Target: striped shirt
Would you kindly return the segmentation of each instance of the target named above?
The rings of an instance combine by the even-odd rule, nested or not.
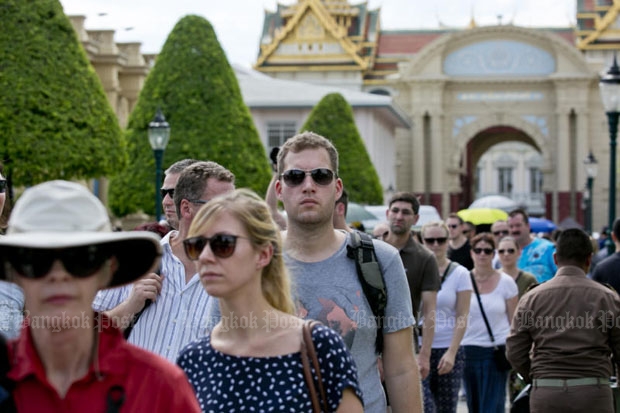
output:
[[[23,318],[24,300],[23,292],[20,287],[13,283],[5,281],[0,281],[0,332],[6,339],[14,339],[18,337],[20,332]]]
[[[189,283],[185,282],[185,272],[183,264],[172,252],[170,244],[170,237],[173,232],[175,236],[178,231],[171,231],[161,241],[163,252],[161,263],[161,274],[163,275],[162,290],[156,301],[145,310],[134,327],[128,340],[130,343],[160,355],[175,363],[179,352],[189,343],[203,337],[206,332],[207,312],[209,297],[200,282],[198,274],[194,274]],[[93,308],[97,311],[105,311],[117,306],[129,297],[132,285],[100,291],[93,302]]]

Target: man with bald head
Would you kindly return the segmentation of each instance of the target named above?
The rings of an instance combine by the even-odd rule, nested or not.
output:
[[[555,250],[554,244],[547,240],[530,235],[529,215],[522,209],[515,209],[509,213],[508,223],[510,231],[510,235],[517,241],[522,252],[516,267],[534,274],[539,284],[552,278],[557,270],[553,257]]]

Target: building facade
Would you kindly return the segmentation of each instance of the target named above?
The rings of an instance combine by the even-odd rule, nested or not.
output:
[[[341,81],[343,85],[390,96],[408,115],[414,127],[396,131],[396,190],[412,191],[421,195],[423,202],[435,205],[443,215],[466,207],[478,196],[494,193],[508,195],[536,215],[542,215],[559,222],[570,216],[583,223],[584,213],[582,199],[587,178],[583,162],[591,150],[599,162],[599,171],[609,169],[609,146],[607,124],[598,91],[598,76],[610,65],[611,54],[620,44],[619,6],[611,0],[578,0],[577,28],[535,29],[504,25],[477,28],[474,20],[467,28],[457,29],[385,31],[380,29],[380,10],[368,10],[366,3],[354,5],[345,0],[299,0],[292,6],[279,6],[275,12],[266,12],[259,57],[254,68],[270,76],[330,83]],[[609,179],[601,172],[593,187],[594,229],[606,224]],[[338,62],[338,69],[330,70],[330,61]]]
[[[594,230],[606,224],[608,197],[609,143],[607,123],[598,92],[598,78],[610,64],[613,52],[620,48],[620,5],[611,0],[577,0],[577,27],[554,29],[517,27],[510,25],[477,27],[473,19],[470,27],[430,30],[381,30],[380,10],[370,10],[365,3],[352,4],[346,0],[299,0],[291,5],[278,5],[277,11],[266,12],[255,69],[280,81],[298,81],[358,92],[369,92],[392,99],[380,114],[359,115],[363,107],[357,107],[356,121],[386,191],[405,190],[419,193],[424,203],[434,204],[443,215],[466,207],[477,197],[493,193],[506,194],[535,213],[559,222],[570,216],[583,223],[583,197],[586,174],[583,163],[590,150],[598,160],[600,172],[592,187]],[[116,44],[111,31],[84,30],[84,17],[70,18],[98,74],[121,125],[125,126],[154,57],[141,55],[138,43]],[[261,105],[255,95],[246,99],[267,149],[300,126],[310,107],[291,107],[285,103]]]

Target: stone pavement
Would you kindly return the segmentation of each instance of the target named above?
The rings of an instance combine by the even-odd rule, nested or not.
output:
[[[462,400],[460,399],[457,406],[457,413],[468,413],[467,405],[465,400]],[[508,413],[510,410],[510,404],[507,399],[505,412]]]

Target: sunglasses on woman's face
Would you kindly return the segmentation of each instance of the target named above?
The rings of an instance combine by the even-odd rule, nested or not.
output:
[[[236,247],[237,238],[245,238],[240,236],[229,234],[216,234],[213,236],[208,238],[203,236],[198,236],[185,239],[183,243],[186,254],[190,260],[198,260],[200,255],[205,247],[208,245],[215,256],[219,258],[227,258],[233,255]]]
[[[31,279],[39,279],[45,277],[50,271],[53,264],[56,260],[60,260],[68,273],[77,278],[86,278],[96,273],[111,256],[110,250],[103,245],[89,245],[84,246],[56,249],[16,247],[4,247],[3,250],[4,257],[19,275]]]
[[[474,253],[478,255],[482,253],[483,253],[487,255],[492,255],[494,251],[492,248],[473,248]]]
[[[283,180],[288,186],[293,187],[301,185],[305,179],[307,175],[310,175],[313,181],[318,185],[325,186],[330,184],[333,180],[335,175],[334,172],[327,168],[317,168],[312,170],[290,169],[282,173]]]
[[[431,245],[436,243],[440,245],[442,245],[447,241],[447,237],[439,237],[435,238],[424,238],[424,243],[427,244]]]
[[[7,183],[6,179],[0,179],[0,193],[6,193]]]
[[[509,254],[511,255],[515,253],[517,251],[513,248],[510,248],[506,249],[498,249],[497,253],[501,255],[505,254]]]

